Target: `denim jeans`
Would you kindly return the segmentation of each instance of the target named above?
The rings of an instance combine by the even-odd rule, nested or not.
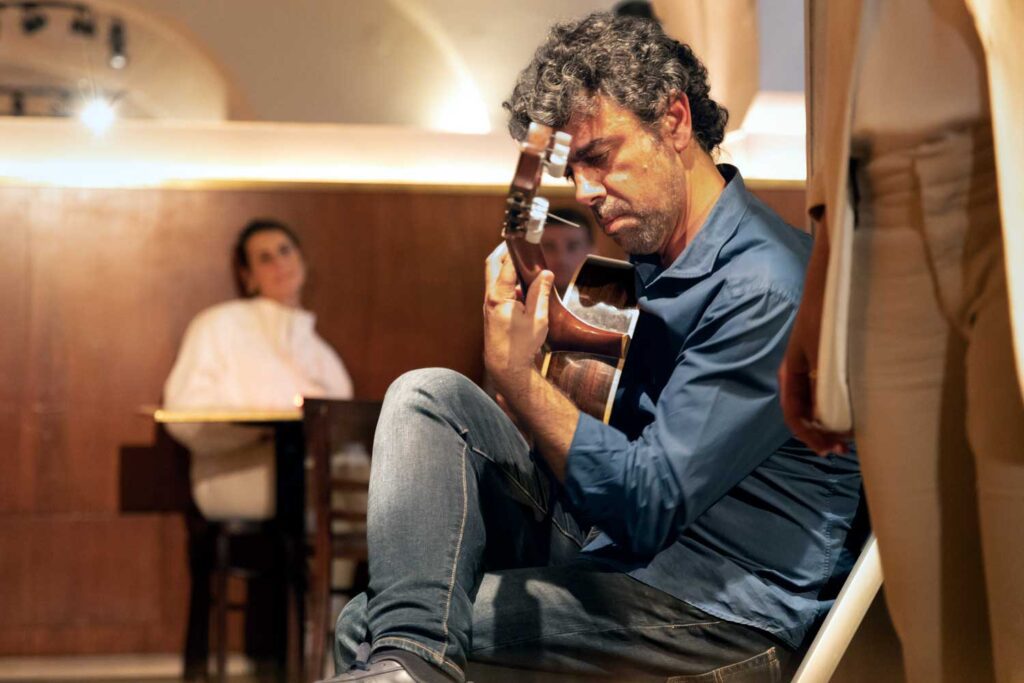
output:
[[[376,433],[368,504],[369,590],[348,603],[338,620],[334,654],[339,672],[351,666],[358,644],[371,641],[373,650],[397,648],[415,653],[464,681],[467,659],[502,666],[629,680],[718,681],[776,681],[791,652],[763,631],[715,618],[684,602],[604,566],[579,552],[588,535],[568,510],[553,476],[533,456],[527,443],[498,406],[472,382],[453,371],[431,369],[406,373],[389,388]]]

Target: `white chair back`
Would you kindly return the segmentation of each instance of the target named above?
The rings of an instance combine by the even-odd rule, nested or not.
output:
[[[882,584],[882,569],[876,539],[872,533],[867,540],[859,557],[810,647],[791,683],[828,683],[835,671]]]

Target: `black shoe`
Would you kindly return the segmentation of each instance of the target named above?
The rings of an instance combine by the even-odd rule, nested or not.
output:
[[[440,669],[435,667],[413,653],[397,649],[386,649],[374,654],[366,664],[358,663],[347,672],[317,683],[343,683],[354,681],[369,683],[455,683],[455,680]]]

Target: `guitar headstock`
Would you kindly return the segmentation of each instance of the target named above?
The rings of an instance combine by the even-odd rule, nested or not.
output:
[[[536,195],[544,170],[554,177],[563,177],[566,170],[571,142],[571,135],[532,121],[525,139],[520,144],[521,154],[508,196],[503,233],[504,238],[519,234],[534,244],[539,243],[547,215],[548,201]]]

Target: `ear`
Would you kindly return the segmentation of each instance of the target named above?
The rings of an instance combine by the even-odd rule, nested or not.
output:
[[[676,152],[681,152],[687,148],[693,140],[691,112],[688,97],[683,93],[672,96],[667,110],[662,118],[662,130],[666,140],[670,140]]]

